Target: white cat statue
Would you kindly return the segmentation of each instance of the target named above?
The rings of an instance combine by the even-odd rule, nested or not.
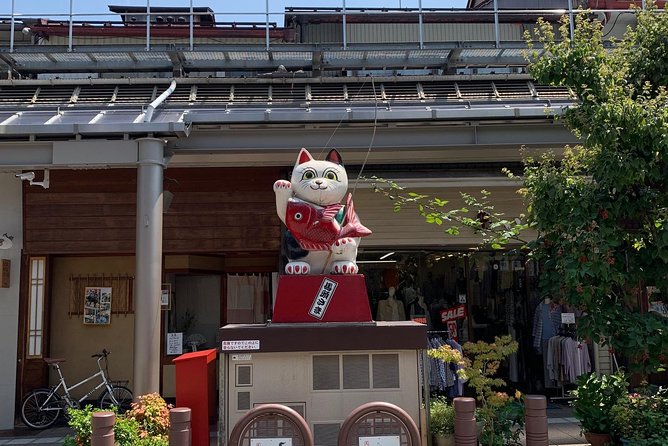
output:
[[[352,202],[352,195],[348,195],[345,206],[340,203],[346,194],[348,187],[348,178],[339,153],[335,150],[331,150],[324,161],[315,161],[308,151],[302,147],[292,173],[291,181],[279,180],[275,182],[273,188],[275,193],[277,214],[288,230],[284,239],[283,248],[288,260],[285,270],[286,274],[355,274],[359,271],[356,262],[357,251],[361,237],[368,235],[372,232],[360,223]]]

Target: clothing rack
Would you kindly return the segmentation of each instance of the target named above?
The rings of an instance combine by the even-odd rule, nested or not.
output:
[[[445,334],[447,337],[447,339],[450,339],[450,332],[447,330],[428,330],[427,333],[429,335],[434,335],[438,334],[440,335]]]
[[[578,342],[578,349],[583,342],[583,341],[577,337],[574,331],[575,327],[571,327],[572,324],[562,324],[562,328],[558,332],[557,336],[570,337]],[[565,386],[563,382],[560,387],[561,392],[561,396],[553,397],[549,399],[552,401],[571,401],[576,398],[572,396],[566,396],[565,391]],[[580,365],[580,369],[583,370],[582,363],[582,358],[578,354],[578,361]],[[564,329],[563,325],[567,325]]]

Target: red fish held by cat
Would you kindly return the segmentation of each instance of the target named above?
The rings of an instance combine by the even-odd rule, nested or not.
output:
[[[286,224],[288,229],[299,243],[302,249],[326,251],[331,249],[332,244],[337,240],[347,237],[363,237],[371,234],[370,230],[361,224],[354,210],[352,195],[347,195],[345,215],[342,227],[335,218],[342,207],[339,203],[322,208],[318,208],[305,202],[291,199],[287,205],[286,218]]]

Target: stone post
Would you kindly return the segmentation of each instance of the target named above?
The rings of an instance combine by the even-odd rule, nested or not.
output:
[[[525,395],[525,420],[526,446],[548,446],[548,427],[546,410],[547,406],[547,401],[545,396],[539,395]]]
[[[91,442],[91,446],[114,446],[115,442],[114,428],[115,420],[115,413],[106,411],[104,412],[97,412],[93,413],[91,423],[92,427]]]
[[[454,398],[455,420],[455,446],[477,446],[477,435],[475,415],[475,410],[476,404],[474,398],[464,397]]]
[[[191,446],[191,408],[180,408],[174,408],[170,410],[169,446]]]

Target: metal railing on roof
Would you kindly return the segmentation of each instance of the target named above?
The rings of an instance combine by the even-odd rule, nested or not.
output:
[[[566,14],[571,18],[570,34],[573,39],[573,17],[579,13],[598,14],[614,26],[623,13],[635,15],[636,11],[620,8],[583,10],[574,8],[574,0],[566,0],[568,9],[500,9],[498,0],[491,0],[492,9],[459,9],[423,8],[420,0],[417,8],[347,8],[345,0],[339,6],[331,8],[287,8],[280,12],[269,11],[269,1],[265,0],[265,10],[245,13],[211,10],[207,13],[214,21],[200,24],[192,0],[188,1],[189,7],[177,8],[181,22],[155,22],[160,17],[165,17],[164,8],[151,10],[151,0],[146,0],[146,7],[134,8],[135,22],[120,21],[123,12],[97,13],[74,12],[74,0],[69,0],[68,12],[42,14],[38,17],[17,11],[16,0],[11,0],[11,11],[0,10],[0,17],[7,16],[9,24],[9,43],[6,48],[0,43],[0,70],[20,74],[58,73],[157,72],[249,72],[298,77],[302,71],[395,70],[434,70],[431,74],[452,73],[457,67],[522,67],[527,64],[521,52],[527,47],[521,31],[541,17],[555,22]],[[402,39],[392,43],[383,42],[381,38],[361,37],[361,26],[406,24]],[[335,35],[329,40],[318,40],[320,34],[300,40],[296,38],[293,18],[309,23],[330,23]],[[464,38],[435,30],[442,23],[465,24],[485,36]],[[24,33],[41,37],[44,41],[16,44],[17,24]],[[265,21],[237,22],[238,17],[263,17]],[[268,19],[278,16],[283,17],[284,28]],[[617,0],[615,6],[633,3]],[[216,21],[216,14],[225,21]]]
[[[567,13],[571,20],[571,39],[573,35],[573,17],[584,10],[574,8],[574,0],[568,0],[568,9],[500,9],[498,0],[492,0],[493,9],[445,9],[423,8],[422,0],[418,0],[418,8],[347,8],[346,0],[342,0],[341,6],[332,8],[287,8],[282,12],[269,11],[269,0],[265,0],[265,11],[249,11],[243,15],[264,17],[264,34],[266,51],[271,47],[270,31],[273,25],[268,18],[275,15],[283,16],[308,12],[309,15],[340,15],[342,44],[344,50],[348,47],[347,36],[349,17],[359,21],[359,16],[366,17],[387,16],[389,13],[414,20],[418,24],[416,42],[420,49],[425,48],[425,16],[436,17],[464,18],[469,15],[485,16],[492,19],[494,24],[495,47],[499,48],[502,40],[500,26],[502,20],[520,15],[541,16],[550,15],[561,16]],[[73,30],[81,18],[119,17],[119,13],[79,13],[74,11],[74,0],[69,0],[69,11],[55,14],[39,14],[40,18],[49,19],[54,17],[64,19],[68,26],[68,50],[73,51]],[[138,14],[151,19],[133,23],[145,26],[145,51],[151,51],[152,30],[156,29],[155,17],[163,16],[164,12],[151,12],[151,0],[146,0],[146,9]],[[10,21],[10,33],[9,52],[15,52],[15,40],[16,22],[28,16],[16,10],[16,0],[11,0],[11,10],[7,12],[0,10],[0,16],[8,14]],[[198,13],[193,10],[193,0],[189,0],[189,11],[179,12],[179,16],[188,16],[188,46],[190,51],[195,50],[195,18]],[[629,9],[599,9],[593,8],[586,12],[607,14],[629,12]],[[237,17],[239,12],[212,11],[213,15]],[[641,1],[641,8],[645,9],[645,0]],[[635,2],[629,1],[629,5]]]

